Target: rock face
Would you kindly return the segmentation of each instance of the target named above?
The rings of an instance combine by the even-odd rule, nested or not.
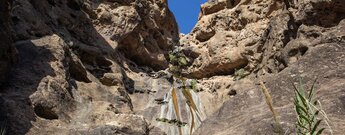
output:
[[[10,33],[10,22],[11,24],[10,18],[10,14],[9,9],[10,11],[10,5],[9,1],[5,0],[1,1],[0,4],[0,42],[1,40],[0,47],[0,86],[2,85],[3,81],[5,81],[12,62],[13,62],[14,58],[15,50],[12,46],[12,41]]]
[[[217,134],[221,135],[232,134],[276,134],[273,117],[266,103],[259,84],[259,80],[264,81],[272,96],[275,107],[279,114],[284,130],[288,134],[294,134],[294,123],[296,118],[293,106],[294,91],[292,82],[298,82],[298,78],[302,78],[309,88],[314,79],[318,77],[318,92],[323,108],[330,118],[333,134],[341,134],[345,132],[342,128],[345,124],[342,116],[345,111],[343,98],[345,89],[344,76],[344,50],[345,4],[337,0],[323,1],[310,0],[306,1],[246,1],[220,0],[218,1],[210,1],[202,5],[199,20],[192,32],[182,37],[180,41],[185,53],[194,59],[192,65],[184,71],[185,75],[194,78],[203,78],[202,88],[206,90],[199,93],[201,99],[207,110],[208,117],[194,134]],[[224,75],[234,80],[224,81]],[[327,130],[326,135],[331,133]],[[213,85],[208,84],[213,81]]]
[[[317,78],[317,94],[335,135],[344,134],[345,116],[345,3],[341,0],[330,0],[326,1],[314,0],[295,1],[291,0],[210,0],[201,6],[199,20],[192,32],[180,37],[173,14],[169,11],[166,0],[53,0],[39,1],[17,0],[1,0],[0,5],[0,102],[1,108],[0,121],[6,121],[8,134],[25,135],[43,135],[47,134],[58,135],[93,135],[116,134],[141,135],[148,134],[158,135],[167,134],[179,134],[179,127],[170,123],[161,123],[157,118],[165,117],[176,120],[173,110],[172,100],[168,95],[173,91],[172,87],[176,87],[177,101],[181,110],[181,120],[187,124],[182,129],[183,134],[211,135],[246,134],[272,135],[277,134],[274,121],[258,82],[263,81],[271,94],[274,107],[279,114],[279,118],[286,134],[294,134],[294,124],[296,120],[293,103],[294,94],[293,83],[302,77],[307,87],[311,87],[313,80]],[[196,90],[190,93],[199,111],[190,114],[186,101],[180,88],[181,82],[172,84],[172,75],[166,71],[169,65],[165,57],[167,53],[179,45],[188,58],[190,66],[183,70],[183,76],[192,79],[196,79]],[[189,123],[192,119],[192,115],[200,117],[193,125]],[[330,134],[330,130],[325,130],[325,134]]]
[[[179,33],[174,17],[167,7],[166,1],[162,0],[147,1],[121,0],[112,1],[108,0],[87,0],[57,0],[38,1],[16,0],[11,2],[12,8],[10,9],[8,1],[1,1],[1,29],[0,74],[2,78],[9,69],[13,52],[11,48],[12,42],[18,51],[18,59],[12,68],[6,83],[1,88],[1,113],[7,121],[8,134],[55,134],[59,135],[64,134],[132,134],[148,134],[150,130],[148,121],[142,116],[135,114],[132,102],[128,94],[135,92],[132,79],[128,77],[131,73],[135,74],[141,70],[137,65],[147,67],[145,71],[165,69],[168,65],[164,55],[178,42]]]

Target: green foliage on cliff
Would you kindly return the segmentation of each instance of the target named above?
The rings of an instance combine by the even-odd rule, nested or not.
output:
[[[298,86],[294,85],[295,95],[294,103],[295,107],[295,110],[297,114],[296,131],[298,135],[319,135],[323,133],[323,131],[327,128],[320,127],[320,123],[324,120],[328,126],[328,119],[326,113],[322,110],[321,105],[315,93],[315,87],[316,79],[313,83],[308,93],[307,93],[301,80],[300,81],[298,85]],[[325,118],[325,120],[320,118],[319,114],[322,114],[323,118]],[[332,134],[332,130],[330,129],[331,134]]]
[[[236,68],[234,75],[234,80],[236,80],[234,81],[239,80],[245,77],[251,73],[243,68],[237,70]]]

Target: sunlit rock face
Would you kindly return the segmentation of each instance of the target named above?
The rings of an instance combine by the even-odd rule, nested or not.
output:
[[[270,93],[285,134],[294,134],[296,117],[293,106],[294,92],[292,84],[303,78],[306,87],[311,87],[313,80],[317,78],[317,94],[324,110],[328,115],[333,135],[344,134],[345,98],[345,3],[341,0],[330,0],[326,1],[314,0],[295,1],[289,0],[211,0],[201,5],[199,19],[191,33],[180,36],[173,14],[169,11],[166,0],[48,0],[44,1],[12,0],[1,0],[0,5],[0,102],[1,108],[0,121],[7,121],[7,134],[30,135],[99,135],[110,134],[143,135],[191,135],[229,135],[256,134],[271,135],[278,134],[273,117],[266,103],[258,82],[263,80]],[[170,73],[167,54],[175,48],[180,49],[189,59],[180,76]],[[186,89],[185,85],[191,85],[191,81],[196,82],[193,89]],[[326,129],[324,134],[331,134],[330,130]],[[182,82],[178,77],[184,78]]]
[[[273,98],[274,104],[279,112],[282,125],[287,134],[294,134],[294,125],[296,118],[293,106],[294,91],[292,83],[302,77],[308,88],[312,83],[314,78],[318,78],[318,95],[325,110],[334,122],[333,134],[340,134],[345,131],[341,128],[344,124],[343,120],[344,108],[344,89],[337,87],[345,85],[339,81],[344,81],[344,54],[344,50],[345,4],[337,0],[324,1],[310,0],[305,1],[237,0],[211,0],[201,6],[199,20],[191,33],[182,36],[180,42],[186,55],[193,59],[191,66],[184,70],[184,75],[193,78],[199,79],[202,91],[198,93],[208,115],[206,119],[194,134],[214,134],[279,134],[275,128],[273,117],[266,103],[258,82],[262,80],[267,86]],[[328,129],[325,134],[331,134]]]

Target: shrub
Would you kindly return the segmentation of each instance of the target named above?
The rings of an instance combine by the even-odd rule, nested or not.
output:
[[[240,68],[242,69],[237,69],[239,70],[235,69],[234,78],[235,81],[239,80],[245,77],[250,74],[250,72],[245,70],[244,68]]]

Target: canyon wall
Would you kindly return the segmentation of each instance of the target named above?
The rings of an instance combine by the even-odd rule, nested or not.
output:
[[[280,122],[285,134],[294,134],[296,117],[293,104],[294,96],[294,86],[301,77],[306,87],[310,88],[316,78],[316,90],[324,111],[328,114],[333,135],[344,134],[345,120],[345,28],[345,3],[340,0],[303,0],[210,0],[202,5],[198,21],[192,32],[186,35],[180,35],[174,16],[168,8],[167,0],[45,0],[41,1],[29,0],[1,0],[0,5],[0,100],[1,110],[0,121],[6,121],[8,134],[25,135],[49,134],[56,135],[92,135],[115,134],[141,135],[146,134],[179,134],[178,128],[172,124],[156,121],[162,116],[175,117],[169,96],[174,87],[181,87],[180,83],[172,84],[167,54],[178,47],[188,58],[188,67],[182,70],[182,76],[197,82],[196,89],[192,92],[192,96],[200,111],[200,121],[192,125],[186,101],[179,90],[177,102],[182,105],[182,121],[187,123],[182,133],[189,134],[189,128],[194,127],[192,131],[195,135],[279,134],[271,112],[265,101],[259,82],[264,82],[272,96],[273,104],[279,115]],[[330,130],[326,129],[324,134],[330,134]]]
[[[1,113],[7,122],[7,133],[12,134],[67,134],[148,134],[150,130],[149,124],[144,117],[135,113],[129,94],[135,92],[133,80],[128,77],[131,73],[148,72],[167,68],[168,64],[164,56],[174,45],[178,44],[179,34],[173,14],[169,11],[166,1],[162,0],[141,1],[129,0],[51,0],[38,1],[14,0],[9,8],[9,1],[1,1],[1,62],[0,72],[2,79],[7,73],[9,76],[1,87]],[[16,61],[12,61],[12,55],[17,52]],[[11,49],[12,44],[17,51]]]
[[[180,41],[185,53],[194,60],[189,68],[184,71],[185,76],[200,79],[200,90],[199,94],[206,109],[208,116],[195,134],[219,134],[223,135],[232,134],[279,134],[272,113],[265,101],[259,82],[263,81],[268,88],[273,98],[273,104],[277,111],[285,134],[294,134],[296,117],[293,104],[294,96],[294,85],[302,79],[306,87],[310,88],[313,82],[317,77],[317,94],[323,107],[329,118],[334,135],[344,133],[343,127],[345,123],[342,119],[345,111],[344,100],[345,89],[344,76],[345,65],[344,61],[345,37],[345,3],[339,0],[322,1],[314,0],[295,1],[291,0],[280,1],[260,0],[219,0],[217,1],[209,1],[201,6],[201,11],[198,22],[192,32],[182,37]],[[330,134],[330,130],[326,130],[324,134]]]

